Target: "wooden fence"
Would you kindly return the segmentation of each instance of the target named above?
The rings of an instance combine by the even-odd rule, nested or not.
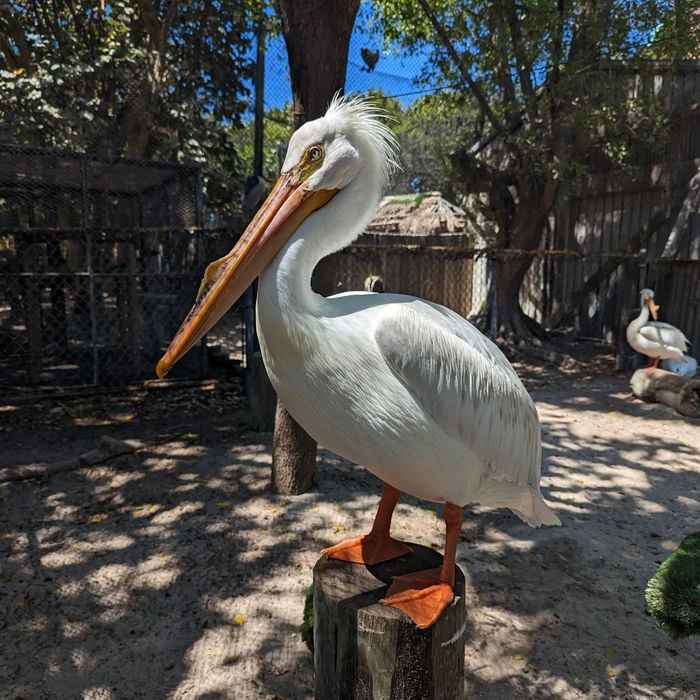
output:
[[[660,262],[670,229],[688,190],[688,181],[699,166],[694,160],[700,157],[700,113],[697,102],[700,91],[700,61],[686,61],[678,64],[651,61],[646,70],[631,72],[624,63],[612,62],[603,65],[611,84],[629,98],[654,97],[662,102],[671,123],[666,139],[657,143],[639,142],[630,144],[629,171],[604,170],[593,174],[578,184],[563,184],[544,247],[578,253],[580,258],[555,258],[534,264],[523,291],[540,320],[550,324],[561,320],[573,301],[573,323],[582,334],[623,342],[622,331],[638,300],[640,285],[654,287],[663,307],[664,319],[683,328],[694,343],[700,344],[698,266],[700,255],[700,213],[692,213],[673,260]],[[640,253],[644,259],[611,264],[612,257]]]
[[[480,299],[473,297],[474,273],[474,254],[469,245],[469,239],[462,235],[437,235],[424,237],[392,235],[365,235],[354,245],[329,257],[319,267],[315,275],[318,288],[327,293],[334,293],[366,289],[369,278],[380,277],[384,291],[413,295],[445,305],[466,317],[473,313]],[[332,279],[332,288],[323,288],[320,279]]]

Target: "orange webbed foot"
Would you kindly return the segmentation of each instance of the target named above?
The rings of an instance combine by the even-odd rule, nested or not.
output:
[[[412,552],[411,548],[403,542],[390,537],[382,537],[369,534],[364,536],[348,539],[336,545],[321,550],[331,558],[356,563],[373,565],[393,559]]]
[[[409,616],[419,628],[424,629],[433,625],[440,615],[454,600],[453,588],[451,584],[440,580],[440,568],[416,572],[394,578],[385,598],[382,603],[401,610]]]

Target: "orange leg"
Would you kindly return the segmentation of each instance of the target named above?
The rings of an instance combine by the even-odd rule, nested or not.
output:
[[[434,624],[440,615],[454,600],[455,563],[457,546],[460,536],[463,513],[463,508],[447,502],[445,509],[446,537],[445,552],[442,567],[418,572],[394,578],[385,598],[382,602],[405,612],[419,628],[426,628]]]
[[[401,492],[385,483],[382,495],[372,529],[368,535],[349,539],[322,551],[331,558],[357,563],[374,564],[389,560],[409,553],[413,550],[404,543],[390,537],[391,520]]]
[[[649,364],[645,369],[645,371],[649,372],[658,367],[660,360],[661,359],[657,357],[652,360],[651,360]]]

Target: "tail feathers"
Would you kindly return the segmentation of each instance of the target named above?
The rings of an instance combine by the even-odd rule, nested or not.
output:
[[[510,508],[514,513],[531,527],[538,527],[543,525],[554,526],[560,526],[561,522],[555,512],[546,504],[541,495],[533,489],[529,487],[530,495],[529,493],[531,503],[529,510],[521,510],[517,508]]]
[[[486,479],[482,482],[476,500],[484,505],[495,507],[507,507],[522,520],[532,527],[538,527],[542,525],[556,526],[561,525],[561,521],[551,508],[547,505],[539,491],[529,486],[521,486],[506,482]]]

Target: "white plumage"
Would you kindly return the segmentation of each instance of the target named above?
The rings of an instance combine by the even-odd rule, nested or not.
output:
[[[653,289],[643,289],[640,294],[640,304],[641,308],[639,316],[630,323],[626,330],[627,341],[631,347],[640,353],[656,360],[672,359],[682,361],[689,345],[689,341],[679,329],[670,324],[662,322],[649,320],[650,312],[656,319],[656,314],[659,307],[655,304]]]
[[[311,272],[320,259],[352,242],[375,212],[389,165],[395,161],[393,139],[361,101],[335,101],[325,118],[305,125],[292,138],[284,169],[293,167],[309,144],[323,142],[331,159],[330,178],[337,184],[337,172],[350,169],[341,157],[333,158],[335,143],[343,150],[350,144],[356,153],[354,174],[330,203],[307,218],[259,279],[258,326],[263,356],[271,381],[289,412],[313,437],[333,451],[364,466],[397,489],[431,501],[448,501],[462,506],[470,502],[510,508],[531,525],[558,524],[558,518],[543,501],[539,487],[541,450],[539,422],[534,404],[502,352],[461,316],[436,304],[403,295],[358,293],[324,298],[310,291]],[[318,185],[328,187],[323,169],[316,174]]]
[[[324,298],[311,291],[311,274],[320,259],[351,243],[369,223],[396,158],[396,141],[377,110],[358,98],[334,100],[324,118],[305,124],[292,136],[281,177],[231,253],[208,266],[198,298],[156,369],[161,378],[210,329],[259,274],[257,322],[264,362],[273,385],[288,411],[319,443],[372,471],[386,483],[371,532],[323,550],[331,557],[357,563],[372,564],[408,554],[410,547],[390,536],[391,518],[402,491],[430,501],[445,502],[446,545],[441,567],[395,577],[383,602],[407,613],[420,628],[432,625],[453,599],[455,561],[464,504],[475,502],[510,509],[532,526],[560,523],[540,494],[541,430],[534,404],[502,352],[459,315],[439,305],[408,296],[357,292]]]

